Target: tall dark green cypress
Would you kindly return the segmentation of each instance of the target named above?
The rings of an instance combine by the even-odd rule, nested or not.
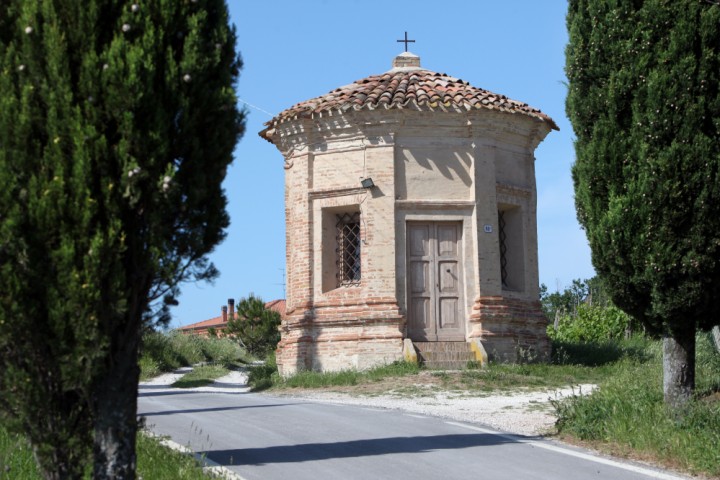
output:
[[[570,83],[566,107],[576,135],[576,162],[573,169],[578,219],[586,232],[592,252],[593,263],[616,305],[643,322],[648,330],[664,337],[664,392],[666,402],[677,407],[687,402],[694,388],[695,329],[708,329],[718,321],[720,310],[720,166],[720,5],[702,0],[571,0],[567,19],[570,39],[566,52],[566,72]]]
[[[222,184],[235,145],[244,130],[244,114],[237,108],[234,87],[241,66],[225,0],[5,0],[0,15],[0,408],[2,419],[27,434],[45,478],[78,478],[93,454],[94,478],[134,478],[138,355],[142,330],[165,317],[182,281],[212,278],[217,273],[206,257],[223,238],[228,221]]]

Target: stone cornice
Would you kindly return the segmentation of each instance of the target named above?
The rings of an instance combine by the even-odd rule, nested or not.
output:
[[[360,187],[348,187],[350,188],[345,188],[322,190],[316,190],[308,192],[308,196],[310,200],[314,200],[318,199],[327,198],[356,195],[362,195],[367,193],[367,189]]]
[[[441,200],[409,199],[404,200],[396,200],[396,204],[398,208],[403,209],[421,208],[424,209],[460,209],[471,208],[475,206],[475,202],[471,200]]]
[[[498,182],[496,185],[496,194],[502,194],[514,197],[532,197],[532,190],[528,188],[520,186],[502,183]]]

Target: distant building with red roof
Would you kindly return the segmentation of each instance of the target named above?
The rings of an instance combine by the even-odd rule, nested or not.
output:
[[[235,303],[234,299],[228,299],[228,304],[221,307],[221,315],[213,318],[181,327],[176,329],[182,333],[208,336],[210,327],[219,332],[227,326],[229,318],[233,318],[235,311]],[[265,308],[279,313],[282,319],[285,315],[286,303],[285,299],[277,299],[265,303]]]

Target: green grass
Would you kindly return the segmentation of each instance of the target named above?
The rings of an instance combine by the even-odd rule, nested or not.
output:
[[[192,388],[204,386],[213,383],[214,380],[228,374],[229,372],[228,368],[222,365],[198,365],[191,371],[184,375],[171,385],[172,387],[179,388]]]
[[[363,372],[350,370],[330,373],[302,372],[285,379],[280,378],[272,360],[267,365],[251,369],[250,380],[253,387],[282,389],[297,388],[357,387],[367,392],[363,386],[377,381],[417,375],[432,376],[435,383],[421,387],[413,381],[395,384],[390,381],[371,394],[390,393],[394,395],[423,396],[438,390],[453,390],[483,395],[489,392],[563,387],[586,383],[599,384],[599,389],[590,396],[578,396],[554,404],[558,418],[558,432],[564,439],[590,445],[613,454],[647,460],[699,474],[720,477],[720,355],[714,351],[708,335],[698,335],[696,374],[696,398],[681,416],[668,411],[663,403],[662,386],[662,343],[639,337],[626,340],[592,343],[554,342],[551,363],[492,364],[483,369],[469,369],[459,372],[425,371],[412,364],[398,363]]]
[[[204,362],[213,363],[229,367],[234,365],[248,363],[252,357],[237,343],[228,338],[205,337],[196,335],[188,335],[177,332],[164,333],[160,332],[148,332],[143,337],[143,344],[139,364],[141,368],[141,380],[146,380],[165,372],[172,371],[184,366],[189,366]]]
[[[214,476],[204,473],[198,461],[191,455],[176,451],[160,444],[159,440],[140,433],[137,437],[138,460],[137,465],[138,478],[158,480],[173,480],[218,479]]]
[[[201,466],[192,456],[175,451],[160,444],[159,440],[139,433],[137,439],[137,470],[138,478],[157,480],[186,480],[215,479],[216,477],[203,472]],[[42,480],[42,478],[35,463],[30,446],[21,435],[10,433],[0,424],[0,479]],[[89,471],[84,477],[90,479],[92,475]]]
[[[469,390],[494,391],[503,391],[521,388],[555,388],[586,383],[601,383],[613,377],[619,365],[630,360],[638,364],[645,364],[654,357],[648,350],[653,348],[654,343],[647,339],[639,337],[628,340],[593,343],[589,342],[574,343],[564,342],[554,342],[550,363],[521,363],[511,364],[491,363],[486,369],[469,369],[461,372],[459,382],[455,379],[456,389],[460,386]]]
[[[376,382],[388,378],[417,374],[421,370],[416,364],[404,362],[395,362],[391,364],[376,367],[366,371],[346,370],[335,372],[327,372],[323,373],[310,371],[303,371],[284,379],[278,375],[274,355],[270,355],[264,365],[254,367],[250,369],[248,382],[254,391],[263,390],[269,388],[318,388],[338,386],[352,386],[364,383]]]
[[[653,348],[656,342],[641,336],[637,336],[629,339],[598,342],[569,342],[557,341],[553,342],[552,356],[551,363],[555,365],[578,365],[592,367],[611,365],[623,359],[632,359],[641,363],[646,362],[654,358]]]
[[[611,341],[600,343],[577,343],[557,342],[554,346],[551,363],[528,363],[506,364],[492,363],[486,368],[478,368],[473,364],[469,364],[467,369],[459,372],[430,371],[431,375],[440,381],[440,387],[449,390],[462,390],[485,392],[514,390],[519,388],[528,389],[553,388],[584,383],[599,383],[613,376],[618,362],[630,359],[642,363],[650,360],[650,356],[646,351],[651,341],[641,338],[624,341]],[[388,378],[418,375],[423,369],[414,363],[398,362],[364,371],[350,370],[322,373],[311,371],[302,371],[284,379],[279,376],[272,356],[265,365],[251,368],[249,382],[253,390],[300,388],[348,387],[375,382]],[[401,387],[407,393],[428,391]]]
[[[401,361],[403,362],[397,362],[372,368],[365,373],[366,378],[370,381],[379,381],[391,377],[395,377],[419,374],[420,368],[417,364]]]
[[[277,386],[284,388],[319,388],[333,386],[352,386],[357,385],[364,373],[353,370],[344,370],[342,371],[321,373],[312,371],[302,371],[284,380],[281,379]]]
[[[659,462],[691,472],[720,476],[720,392],[720,355],[713,351],[707,336],[701,334],[698,338],[696,376],[696,397],[681,414],[669,411],[663,403],[661,347],[660,341],[649,344],[643,353],[648,359],[644,362],[632,357],[623,357],[614,365],[613,374],[600,384],[599,390],[590,396],[573,398],[555,404],[559,432],[572,439],[578,439],[615,454],[626,454],[631,450],[634,456]]]
[[[0,479],[9,479],[13,478],[24,479],[39,479],[41,478],[38,472],[30,447],[22,436],[8,432],[1,424],[0,426]]]
[[[555,388],[584,383],[596,383],[603,380],[612,374],[612,368],[606,367],[591,367],[579,365],[567,365],[535,364],[531,365],[513,364],[491,364],[488,368],[475,370],[463,370],[459,375],[447,377],[444,381],[447,388],[486,392],[507,391],[519,389],[532,389]]]
[[[647,355],[643,354],[647,341],[634,340],[630,342],[611,342],[600,344],[557,344],[552,363],[530,363],[508,364],[491,363],[487,368],[469,368],[459,372],[429,371],[443,389],[482,392],[505,391],[517,389],[534,389],[564,387],[581,383],[599,383],[613,375],[616,363],[621,359],[634,358],[641,362],[648,361]],[[284,379],[279,376],[273,359],[264,366],[252,368],[249,381],[254,390],[270,388],[284,389],[293,388],[307,388],[348,387],[375,382],[388,378],[418,375],[421,371],[428,372],[414,363],[398,362],[364,371],[349,370],[322,373],[310,371],[303,371]],[[399,387],[393,393],[405,392],[409,395],[430,393],[427,389]]]

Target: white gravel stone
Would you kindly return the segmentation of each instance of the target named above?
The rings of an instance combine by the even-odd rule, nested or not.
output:
[[[349,404],[396,410],[412,413],[446,418],[458,421],[483,424],[507,432],[526,435],[540,435],[550,432],[556,420],[550,401],[574,395],[587,394],[595,389],[595,385],[586,384],[561,389],[526,392],[506,392],[490,395],[484,395],[473,392],[440,392],[433,395],[420,397],[406,397],[389,395],[369,396],[356,396],[343,393],[305,391],[293,397],[338,404]]]

